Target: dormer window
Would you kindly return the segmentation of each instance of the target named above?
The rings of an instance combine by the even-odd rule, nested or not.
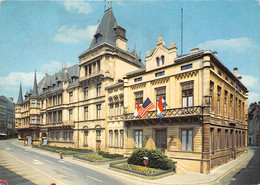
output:
[[[160,60],[159,57],[156,58],[157,66],[161,65],[160,64]]]
[[[96,43],[99,43],[101,39],[102,35],[101,33],[98,33],[95,35]]]
[[[165,57],[163,56],[161,56],[162,64],[163,66],[165,62]]]

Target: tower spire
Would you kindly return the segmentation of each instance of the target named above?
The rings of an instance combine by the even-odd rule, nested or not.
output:
[[[37,82],[36,73],[36,69],[35,71],[35,75],[34,82],[33,91],[31,97],[35,97],[34,98],[38,97],[38,93]]]
[[[22,89],[22,84],[20,81],[20,89],[18,97],[17,104],[19,105],[23,103]]]

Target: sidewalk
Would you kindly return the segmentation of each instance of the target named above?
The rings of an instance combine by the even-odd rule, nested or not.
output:
[[[143,179],[143,178],[132,175],[130,175],[109,169],[109,164],[99,165],[95,165],[89,164],[76,160],[71,157],[66,157],[62,160],[67,161],[76,164],[91,168],[94,170],[101,171],[105,173],[112,174],[116,176],[119,176],[127,178],[138,181],[139,182],[143,182],[143,184],[165,184],[169,185],[192,184],[209,184],[214,182],[218,180],[224,176],[228,173],[233,169],[241,164],[246,161],[249,161],[252,157],[254,153],[254,149],[248,148],[248,153],[247,153],[240,157],[215,169],[211,171],[211,173],[207,175],[202,174],[198,173],[188,172],[184,174],[176,174],[161,178],[160,179],[152,180]],[[19,147],[25,148],[28,150],[32,150],[32,151],[41,153],[58,159],[59,157],[58,155],[47,151],[43,151],[40,149],[32,148],[28,146],[24,146],[16,141],[12,143]]]

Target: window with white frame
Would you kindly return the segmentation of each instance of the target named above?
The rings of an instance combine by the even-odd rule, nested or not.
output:
[[[113,116],[113,110],[114,104],[111,103],[109,109],[110,107],[109,111],[109,115],[112,116]]]
[[[182,129],[181,132],[182,149],[183,150],[192,151],[193,149],[193,142],[192,133],[192,129]]]
[[[115,103],[115,115],[119,115],[119,103]]]
[[[115,132],[115,146],[118,146],[118,130],[113,131]]]
[[[120,130],[120,147],[124,147],[124,131],[122,130]]]
[[[97,90],[96,88],[97,93],[97,97],[101,96],[101,83],[97,84],[97,88],[96,86]]]
[[[124,112],[124,102],[121,102],[121,106],[120,104],[121,108],[120,114],[123,114]]]
[[[138,148],[143,146],[142,140],[143,136],[143,131],[141,130],[135,130],[135,148]]]
[[[113,144],[113,131],[111,129],[109,132],[109,146],[112,146]]]
[[[186,107],[193,106],[193,82],[189,82],[181,84],[182,86],[182,103],[183,107]]]
[[[100,119],[101,117],[101,104],[97,105],[96,106],[97,114],[96,118],[97,116],[97,119]]]

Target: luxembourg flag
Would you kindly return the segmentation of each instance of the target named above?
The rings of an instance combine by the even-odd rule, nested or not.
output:
[[[157,112],[160,119],[162,117],[162,113],[163,109],[167,106],[167,104],[163,98],[161,97],[163,96],[160,96],[157,107]]]
[[[138,116],[139,113],[138,112],[140,108],[140,106],[139,102],[135,102],[137,103],[136,108],[134,114],[133,114],[131,119],[132,119],[137,116]]]

